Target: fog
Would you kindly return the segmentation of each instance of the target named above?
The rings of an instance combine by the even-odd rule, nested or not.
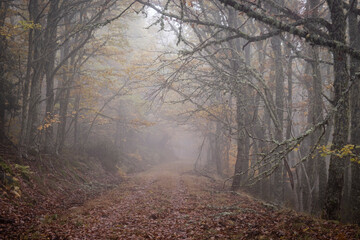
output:
[[[193,175],[224,181],[228,190],[246,192],[257,198],[333,220],[358,223],[360,214],[360,169],[359,165],[360,127],[358,72],[360,58],[359,3],[321,3],[317,0],[253,2],[226,0],[192,1],[184,0],[154,1],[131,0],[58,1],[35,0],[31,1],[0,1],[0,38],[1,83],[0,90],[0,139],[15,148],[20,159],[24,158],[36,167],[57,170],[51,163],[66,159],[79,159],[86,165],[93,161],[103,168],[105,176],[131,176],[173,164],[173,170],[182,162]],[[174,171],[174,176],[178,176],[180,171]],[[351,206],[357,206],[353,212]]]

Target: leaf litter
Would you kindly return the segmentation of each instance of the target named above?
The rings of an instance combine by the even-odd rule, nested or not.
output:
[[[235,193],[222,189],[222,182],[215,182],[203,177],[192,174],[184,174],[189,167],[181,163],[173,163],[154,168],[148,171],[131,176],[115,188],[79,206],[71,207],[59,213],[49,210],[58,203],[49,203],[46,207],[47,213],[41,217],[25,214],[21,216],[24,226],[21,232],[13,233],[11,237],[2,236],[6,239],[359,239],[360,235],[359,227],[352,225],[346,225],[331,221],[320,220],[288,209],[277,210],[272,207],[243,193]]]

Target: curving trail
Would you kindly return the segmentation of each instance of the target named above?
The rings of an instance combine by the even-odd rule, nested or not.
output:
[[[33,239],[38,239],[43,237],[49,239],[357,239],[358,230],[352,226],[347,226],[316,220],[289,210],[277,211],[267,205],[253,199],[244,194],[236,194],[224,191],[220,187],[223,182],[212,182],[208,179],[191,173],[191,165],[180,163],[171,163],[156,167],[146,172],[129,177],[126,181],[117,188],[79,207],[69,209],[67,213],[52,221],[44,223],[26,237]]]

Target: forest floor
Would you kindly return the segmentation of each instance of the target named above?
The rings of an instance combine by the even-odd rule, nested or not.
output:
[[[44,219],[43,215],[38,223],[29,227],[22,233],[17,234],[19,239],[360,239],[360,231],[358,227],[351,225],[344,225],[331,221],[320,220],[286,209],[278,210],[273,206],[252,198],[246,194],[230,192],[222,188],[222,181],[216,181],[198,175],[191,170],[192,165],[175,162],[155,167],[147,171],[129,176],[115,188],[106,192],[95,198],[86,202],[80,206],[70,208],[58,214],[48,215]]]

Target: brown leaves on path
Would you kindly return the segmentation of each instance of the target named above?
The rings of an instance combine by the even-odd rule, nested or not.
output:
[[[236,194],[220,189],[221,182],[217,183],[211,182],[206,178],[185,173],[191,168],[181,163],[175,163],[153,168],[149,171],[131,177],[117,188],[79,207],[70,208],[65,214],[49,221],[44,221],[21,238],[26,239],[181,239],[358,239],[360,235],[358,227],[319,220],[287,210],[278,211],[244,194]]]

